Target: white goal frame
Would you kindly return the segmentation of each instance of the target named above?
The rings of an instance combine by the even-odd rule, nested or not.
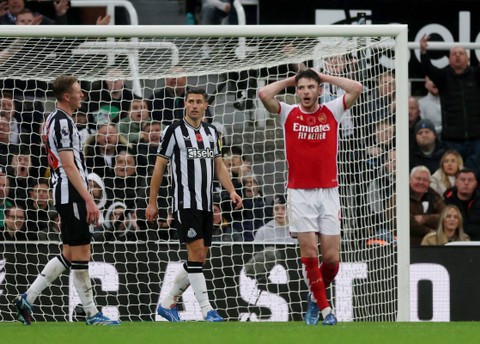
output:
[[[265,26],[222,26],[220,31],[218,26],[100,26],[91,25],[77,26],[35,26],[34,30],[29,26],[3,26],[1,36],[6,37],[19,37],[40,38],[44,37],[65,38],[85,37],[100,38],[113,38],[117,37],[130,38],[135,42],[136,37],[197,37],[201,38],[212,37],[326,37],[332,36],[357,37],[387,36],[395,39],[395,72],[397,105],[396,128],[397,145],[396,203],[398,238],[398,257],[397,266],[398,280],[397,321],[410,321],[410,315],[410,245],[409,222],[408,151],[408,127],[406,115],[408,111],[408,62],[409,58],[408,37],[408,25],[396,25],[302,25],[280,26],[269,25]]]

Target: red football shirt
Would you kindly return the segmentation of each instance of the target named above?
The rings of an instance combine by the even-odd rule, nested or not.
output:
[[[303,112],[299,105],[291,105],[281,102],[279,111],[284,129],[284,134],[286,157],[288,164],[288,187],[294,189],[332,188],[338,186],[337,173],[338,131],[339,124],[346,110],[344,95],[329,102],[322,104],[317,111],[310,113]]]

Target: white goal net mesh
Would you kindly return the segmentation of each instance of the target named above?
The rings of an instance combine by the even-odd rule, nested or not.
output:
[[[82,107],[74,117],[84,139],[87,166],[92,174],[91,183],[103,215],[102,224],[94,230],[93,255],[90,271],[94,280],[96,301],[106,314],[122,320],[161,320],[155,313],[156,307],[168,290],[178,269],[186,258],[184,250],[177,243],[175,230],[169,227],[170,203],[167,178],[159,196],[160,221],[153,226],[144,220],[149,183],[161,130],[183,114],[183,85],[205,87],[211,98],[208,118],[223,135],[225,160],[244,199],[245,209],[233,213],[218,190],[216,197],[220,214],[215,217],[216,230],[209,261],[205,269],[212,304],[229,320],[254,321],[290,321],[303,319],[307,289],[301,273],[297,245],[284,236],[262,240],[259,234],[261,226],[270,225],[284,231],[275,201],[284,196],[287,170],[283,148],[283,132],[277,117],[266,112],[257,98],[258,87],[296,73],[299,68],[314,67],[328,74],[352,78],[364,83],[364,93],[341,125],[339,149],[339,174],[342,209],[342,261],[339,275],[328,291],[339,321],[390,321],[396,319],[397,303],[395,180],[395,41],[393,37],[252,37],[212,38],[198,37],[112,38],[4,37],[0,36],[0,134],[1,138],[0,183],[1,238],[0,243],[0,321],[13,321],[16,315],[11,301],[31,284],[46,262],[60,252],[57,217],[45,180],[49,175],[39,133],[43,121],[55,105],[48,86],[59,74],[74,74],[81,82],[85,95]],[[78,297],[66,273],[37,299],[34,317],[36,321],[82,320]],[[201,312],[190,289],[179,302],[180,314],[185,320],[201,320]],[[325,84],[322,102],[340,96],[343,90]],[[278,97],[287,102],[295,102],[294,90],[288,89]]]

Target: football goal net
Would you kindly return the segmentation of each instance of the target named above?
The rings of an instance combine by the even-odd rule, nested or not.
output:
[[[93,229],[91,273],[94,283],[96,302],[105,314],[126,321],[161,320],[155,311],[159,302],[167,293],[186,256],[171,225],[171,202],[166,178],[158,200],[160,215],[158,223],[152,224],[144,220],[151,175],[162,130],[171,122],[182,118],[184,90],[193,86],[205,88],[209,95],[209,110],[205,119],[215,125],[222,136],[224,158],[246,206],[240,212],[231,211],[220,190],[215,190],[215,235],[205,273],[212,303],[227,320],[250,321],[301,321],[305,312],[307,289],[302,276],[298,245],[285,235],[272,239],[259,239],[259,229],[266,224],[285,231],[276,207],[285,195],[288,170],[285,159],[282,127],[276,115],[267,112],[257,97],[259,87],[291,75],[304,68],[315,68],[323,73],[355,79],[364,85],[364,93],[340,124],[339,160],[342,236],[340,272],[328,292],[339,321],[404,321],[409,319],[409,297],[408,178],[407,79],[408,70],[407,27],[403,25],[339,26],[70,26],[3,26],[0,35],[0,145],[1,149],[0,174],[1,233],[0,248],[0,321],[14,321],[16,313],[10,302],[31,284],[46,262],[60,252],[59,220],[48,194],[48,170],[40,136],[42,123],[55,104],[50,88],[51,82],[60,74],[72,74],[80,80],[84,94],[81,107],[73,117],[82,136],[90,186],[102,213],[101,225]],[[34,317],[35,321],[75,321],[83,318],[78,298],[69,275],[65,274],[37,299]],[[180,316],[186,320],[201,320],[202,316],[192,291],[187,290],[179,304]],[[343,90],[324,83],[320,101],[326,102],[343,94]],[[295,89],[287,89],[277,98],[288,103],[296,102]]]

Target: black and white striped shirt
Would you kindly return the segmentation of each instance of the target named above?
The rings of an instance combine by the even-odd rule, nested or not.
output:
[[[164,130],[161,143],[158,150],[158,155],[170,160],[171,178],[172,179],[171,188],[173,199],[173,205],[174,211],[185,209],[193,209],[207,211],[213,211],[213,203],[214,159],[221,155],[221,148],[217,131],[213,125],[204,122],[197,128],[193,127],[184,120],[174,122]]]
[[[73,151],[75,164],[82,178],[87,186],[87,172],[82,149],[81,137],[73,120],[70,116],[63,111],[57,108],[48,116],[44,124],[42,136],[46,147],[49,164],[51,168],[50,172],[53,191],[54,204],[66,204],[82,200],[82,198],[76,189],[69,181],[60,159],[59,152],[68,150]]]

